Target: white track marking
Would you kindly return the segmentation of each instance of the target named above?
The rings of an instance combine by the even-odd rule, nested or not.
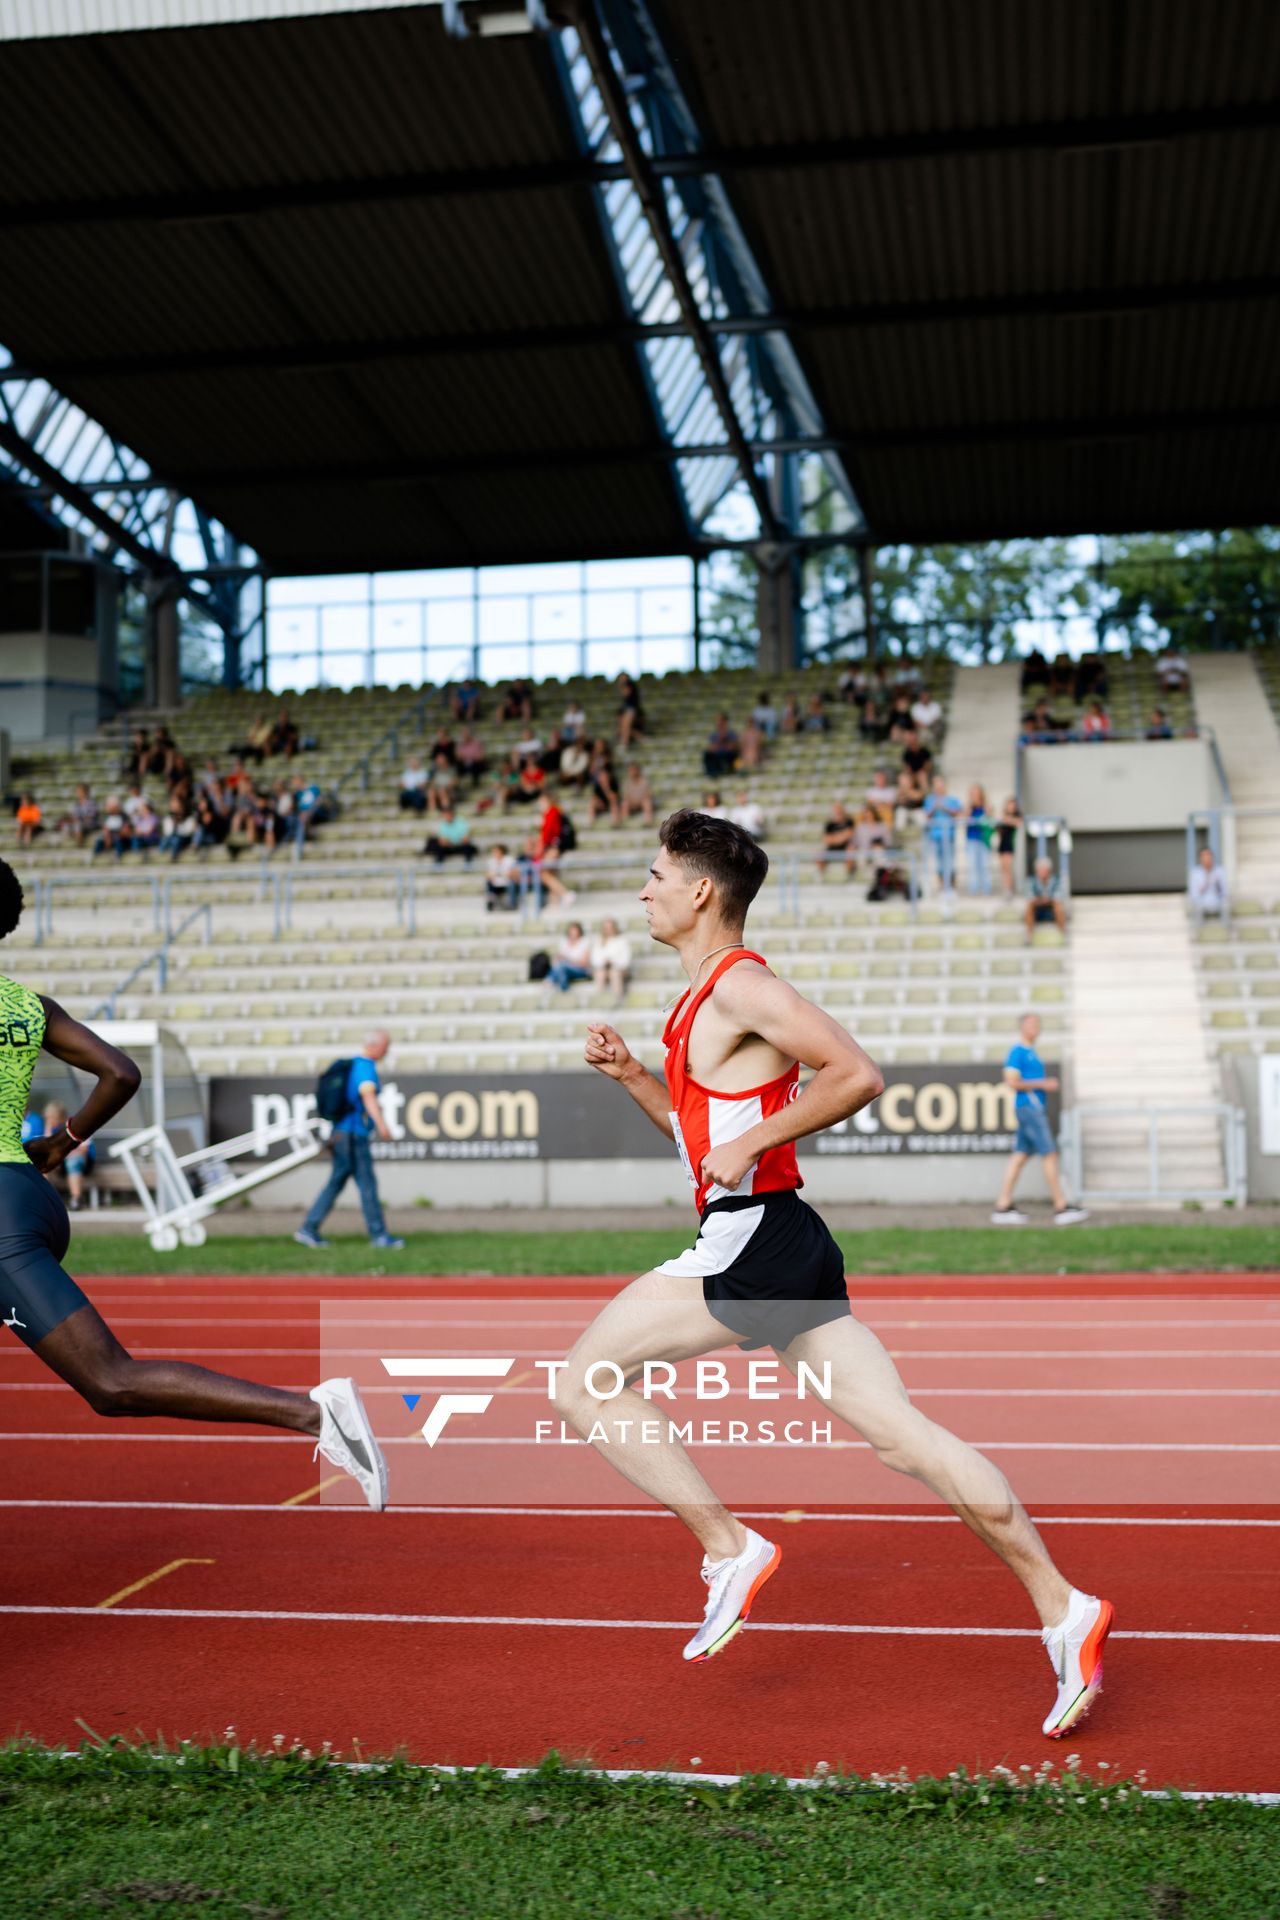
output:
[[[0,1498],[0,1509],[60,1509],[97,1511],[231,1513],[357,1515],[363,1525],[364,1506],[356,1502],[315,1503],[284,1508],[279,1503],[66,1499]],[[535,1517],[543,1520],[613,1518],[671,1520],[676,1517],[663,1509],[648,1507],[542,1507],[507,1505],[417,1505],[405,1503],[385,1510],[394,1515]],[[1036,1526],[1221,1528],[1280,1528],[1280,1518],[1246,1518],[1205,1516],[1060,1515],[1033,1516]],[[741,1518],[812,1524],[960,1525],[958,1516],[948,1513],[811,1512],[797,1509],[779,1510],[735,1509]]]
[[[1079,1330],[1080,1320],[1012,1319],[887,1319],[861,1311],[856,1317],[873,1330],[945,1331],[994,1330]],[[462,1319],[426,1311],[420,1316],[386,1318],[369,1314],[340,1319],[326,1314],[323,1319],[324,1330],[339,1326],[367,1327],[411,1327],[422,1331],[494,1327],[497,1315]],[[1274,1316],[1209,1319],[1103,1319],[1091,1316],[1091,1323],[1099,1332],[1132,1327],[1150,1330],[1266,1327],[1274,1330],[1280,1323],[1280,1306]],[[148,1315],[112,1316],[112,1326],[227,1326],[228,1314],[205,1316],[172,1316]],[[582,1327],[581,1315],[522,1319],[501,1315],[502,1328]],[[247,1322],[255,1327],[314,1327],[317,1316],[271,1316],[255,1316]]]
[[[985,1452],[1145,1453],[1280,1454],[1280,1443],[1221,1443],[976,1440],[968,1443]],[[142,1434],[42,1432],[0,1432],[0,1444],[16,1441],[82,1444],[183,1444],[295,1445],[309,1436],[295,1434]],[[793,1452],[872,1451],[870,1443],[860,1440],[839,1440],[830,1442],[778,1442],[694,1441],[693,1446],[710,1450],[730,1447],[776,1455]],[[440,1439],[436,1447],[540,1447],[544,1452],[562,1443],[555,1441],[541,1442],[526,1436],[451,1436]],[[422,1445],[420,1434],[379,1436],[381,1446]],[[581,1440],[564,1444],[585,1445]]]
[[[1049,1387],[1037,1388],[908,1386],[911,1398],[1010,1399],[1156,1399],[1280,1399],[1280,1387],[1219,1388],[1080,1387]],[[24,1382],[0,1381],[0,1394],[19,1392],[68,1392],[66,1383],[56,1378]],[[526,1386],[501,1386],[496,1391],[501,1398],[524,1397],[546,1400],[545,1388]],[[363,1398],[382,1395],[401,1396],[397,1387],[381,1385],[361,1385]],[[673,1388],[675,1400],[696,1403],[694,1390]],[[272,1383],[286,1391],[307,1391],[310,1382],[281,1383]]]
[[[122,1607],[105,1611],[97,1607],[2,1604],[0,1614],[27,1617],[131,1618],[334,1623],[559,1629],[640,1630],[689,1633],[688,1620],[619,1619],[569,1616],[497,1616],[249,1609]],[[896,1637],[1040,1639],[1037,1629],[1011,1627],[913,1626],[872,1624],[753,1621],[751,1632],[793,1633]],[[1114,1631],[1111,1639],[1193,1643],[1280,1644],[1280,1634],[1262,1634],[1144,1630]]]

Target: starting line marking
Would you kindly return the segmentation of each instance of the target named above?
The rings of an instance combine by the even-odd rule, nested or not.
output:
[[[137,1607],[123,1610],[112,1617],[307,1623],[373,1624],[654,1631],[689,1633],[692,1622],[685,1620],[616,1619],[568,1616],[486,1616],[324,1611]],[[1039,1631],[1025,1627],[927,1626],[801,1622],[753,1622],[752,1632],[833,1634],[847,1636],[1013,1638],[1038,1641]],[[1280,1644],[1280,1634],[1131,1630],[1113,1632],[1112,1639],[1169,1642],[1256,1644]],[[0,1614],[27,1617],[102,1617],[101,1607],[0,1604]]]
[[[280,1503],[64,1499],[0,1498],[0,1509],[58,1509],[114,1511],[278,1514],[284,1509],[339,1516],[364,1514],[364,1507],[354,1502],[307,1507],[304,1503],[321,1489],[313,1489]],[[676,1517],[664,1509],[646,1506],[624,1507],[541,1507],[510,1505],[403,1505],[386,1508],[388,1515],[487,1516],[588,1519],[600,1517],[669,1520]],[[1203,1516],[1031,1515],[1036,1526],[1280,1528],[1280,1518]],[[795,1509],[775,1510],[734,1509],[742,1518],[813,1523],[922,1524],[960,1525],[959,1516],[947,1513],[809,1512]],[[320,1484],[322,1488],[347,1476],[338,1475]]]

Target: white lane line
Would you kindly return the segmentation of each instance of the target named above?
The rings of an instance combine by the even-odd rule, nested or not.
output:
[[[967,1316],[954,1320],[921,1318],[887,1319],[866,1311],[856,1316],[874,1330],[888,1329],[917,1331],[980,1330],[1068,1330],[1079,1333],[1080,1319],[974,1319]],[[438,1314],[425,1307],[419,1316],[384,1317],[368,1313],[343,1319],[325,1314],[323,1320],[324,1330],[334,1327],[411,1327],[425,1331],[494,1327],[499,1316],[460,1318]],[[1264,1327],[1275,1329],[1280,1323],[1280,1308],[1272,1316],[1211,1319],[1102,1318],[1090,1316],[1091,1324],[1097,1332],[1137,1327],[1148,1330]],[[147,1315],[113,1316],[113,1326],[212,1326],[226,1329],[228,1314],[203,1317]],[[582,1327],[581,1315],[524,1319],[511,1317],[501,1314],[501,1328]],[[314,1327],[317,1315],[304,1316],[256,1316],[244,1324],[260,1327]]]
[[[0,1604],[0,1614],[28,1617],[132,1618],[456,1626],[558,1629],[640,1630],[689,1633],[691,1622],[684,1620],[621,1619],[569,1616],[504,1616],[249,1609],[122,1607],[106,1611],[92,1606],[21,1605]],[[1037,1630],[1025,1628],[944,1626],[753,1621],[751,1632],[834,1634],[853,1636],[1040,1639]],[[1111,1639],[1193,1643],[1280,1644],[1280,1634],[1140,1630],[1114,1631]]]
[[[197,1501],[0,1498],[0,1509],[55,1509],[141,1512],[258,1513],[279,1515],[283,1512],[359,1516],[363,1525],[365,1508],[357,1502],[317,1503],[282,1508],[279,1504]],[[388,1507],[391,1514],[529,1517],[544,1519],[616,1518],[670,1520],[676,1517],[664,1509],[649,1507],[542,1507],[511,1505],[417,1505],[409,1503]],[[1280,1518],[1198,1516],[1092,1515],[1033,1516],[1036,1526],[1224,1528],[1280,1528]],[[784,1510],[735,1509],[739,1517],[769,1521],[843,1524],[960,1525],[958,1515],[943,1513],[813,1512],[795,1508]]]
[[[1280,1443],[1228,1443],[977,1440],[968,1443],[985,1452],[1264,1454],[1280,1453]],[[81,1444],[237,1444],[241,1445],[296,1444],[304,1437],[295,1433],[255,1435],[227,1434],[144,1434],[41,1432],[0,1432],[0,1444],[22,1441]],[[797,1452],[872,1451],[870,1443],[862,1440],[806,1441],[793,1442],[693,1440],[690,1445],[704,1450],[737,1449],[773,1454]],[[558,1445],[585,1446],[586,1441],[537,1440],[533,1437],[521,1436],[442,1436],[435,1447],[538,1447],[544,1453]],[[421,1435],[380,1435],[381,1446],[422,1446]]]
[[[1280,1399],[1280,1387],[1226,1388],[1180,1387],[1038,1387],[1032,1388],[919,1386],[906,1382],[911,1398],[1009,1399],[1153,1399]],[[24,1382],[0,1381],[0,1394],[19,1392],[67,1392],[66,1383],[56,1378]],[[529,1386],[501,1386],[496,1391],[501,1398],[522,1397],[547,1400],[546,1388]],[[361,1385],[362,1398],[391,1395],[400,1398],[400,1389],[393,1386]],[[673,1400],[697,1404],[694,1388],[673,1388]],[[308,1391],[310,1382],[277,1382],[273,1383],[287,1391]],[[731,1396],[728,1403],[737,1406],[739,1401]],[[440,1372],[438,1366],[432,1370],[433,1377]],[[807,1396],[817,1406],[816,1396]],[[745,1381],[740,1392],[746,1392]]]

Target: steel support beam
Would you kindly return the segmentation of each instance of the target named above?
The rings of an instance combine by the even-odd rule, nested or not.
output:
[[[115,548],[126,553],[150,573],[161,575],[174,573],[173,561],[122,526],[112,515],[99,505],[93,494],[68,479],[25,440],[22,435],[4,421],[0,421],[0,448],[25,470],[47,485],[53,493],[64,500],[108,538]]]
[[[655,157],[654,176],[671,179],[820,170],[853,165],[882,165],[922,159],[1044,152],[1070,157],[1115,152],[1176,141],[1275,130],[1275,109],[1269,101],[1240,105],[1050,121],[1028,125],[942,129],[739,148],[707,148],[695,153]],[[566,158],[555,162],[447,172],[419,171],[355,180],[262,183],[256,186],[50,200],[0,209],[0,233],[72,225],[250,220],[289,210],[359,206],[370,203],[601,186],[630,175],[626,164]]]

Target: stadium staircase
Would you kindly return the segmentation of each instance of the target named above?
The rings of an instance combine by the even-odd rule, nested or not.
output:
[[[1236,890],[1248,895],[1280,893],[1280,737],[1262,669],[1251,654],[1196,654],[1193,663],[1196,705],[1199,720],[1214,729],[1234,806],[1276,808],[1273,815],[1236,820]]]

